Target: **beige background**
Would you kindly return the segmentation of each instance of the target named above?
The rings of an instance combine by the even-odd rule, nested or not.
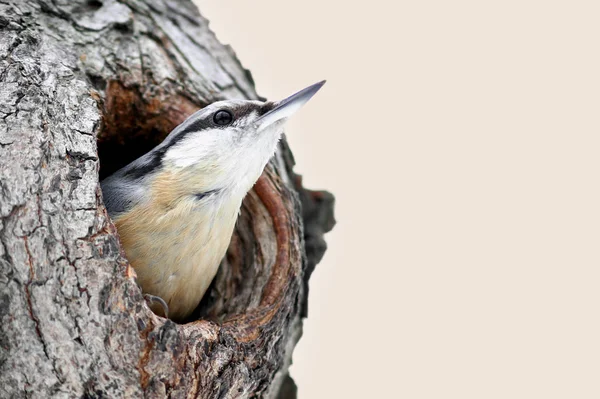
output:
[[[351,1],[197,0],[219,38],[234,47],[244,65],[253,72],[260,94],[276,100],[325,77],[328,85],[289,123],[288,136],[307,186],[330,189],[337,197],[337,228],[327,236],[330,248],[311,281],[310,313],[302,339],[295,352],[292,373],[298,383],[300,398],[600,398],[600,168],[600,4],[596,1]]]

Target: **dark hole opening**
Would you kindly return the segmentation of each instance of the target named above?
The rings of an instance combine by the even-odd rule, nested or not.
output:
[[[129,131],[125,136],[117,135],[113,135],[98,139],[98,152],[101,167],[99,172],[100,180],[102,180],[146,153],[160,143],[168,133],[154,129],[150,129],[147,131]]]
[[[93,11],[100,9],[103,5],[102,1],[96,0],[88,0],[87,3],[88,7]]]

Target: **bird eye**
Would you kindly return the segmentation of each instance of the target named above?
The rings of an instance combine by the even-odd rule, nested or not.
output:
[[[231,123],[233,119],[232,113],[226,110],[218,110],[214,115],[213,119],[216,124],[222,126],[227,125]]]

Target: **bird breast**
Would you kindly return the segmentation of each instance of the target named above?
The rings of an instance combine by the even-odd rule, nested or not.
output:
[[[169,317],[177,321],[183,320],[192,313],[199,303],[215,275],[229,245],[242,199],[216,203],[216,199],[204,198],[199,201],[195,195],[182,195],[170,198],[163,192],[152,191],[150,200],[136,206],[128,212],[117,217],[115,223],[127,258],[135,270],[143,292],[161,297],[169,305]]]

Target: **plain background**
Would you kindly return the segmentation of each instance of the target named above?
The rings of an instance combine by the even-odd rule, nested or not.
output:
[[[299,386],[299,398],[600,398],[600,22],[599,1],[351,1],[196,0],[221,41],[230,44],[254,77],[260,94],[277,100],[325,77],[329,82],[288,124],[287,134],[307,187],[328,189],[337,196],[337,226],[327,237],[330,248],[313,276],[304,335],[295,351],[292,374]]]

